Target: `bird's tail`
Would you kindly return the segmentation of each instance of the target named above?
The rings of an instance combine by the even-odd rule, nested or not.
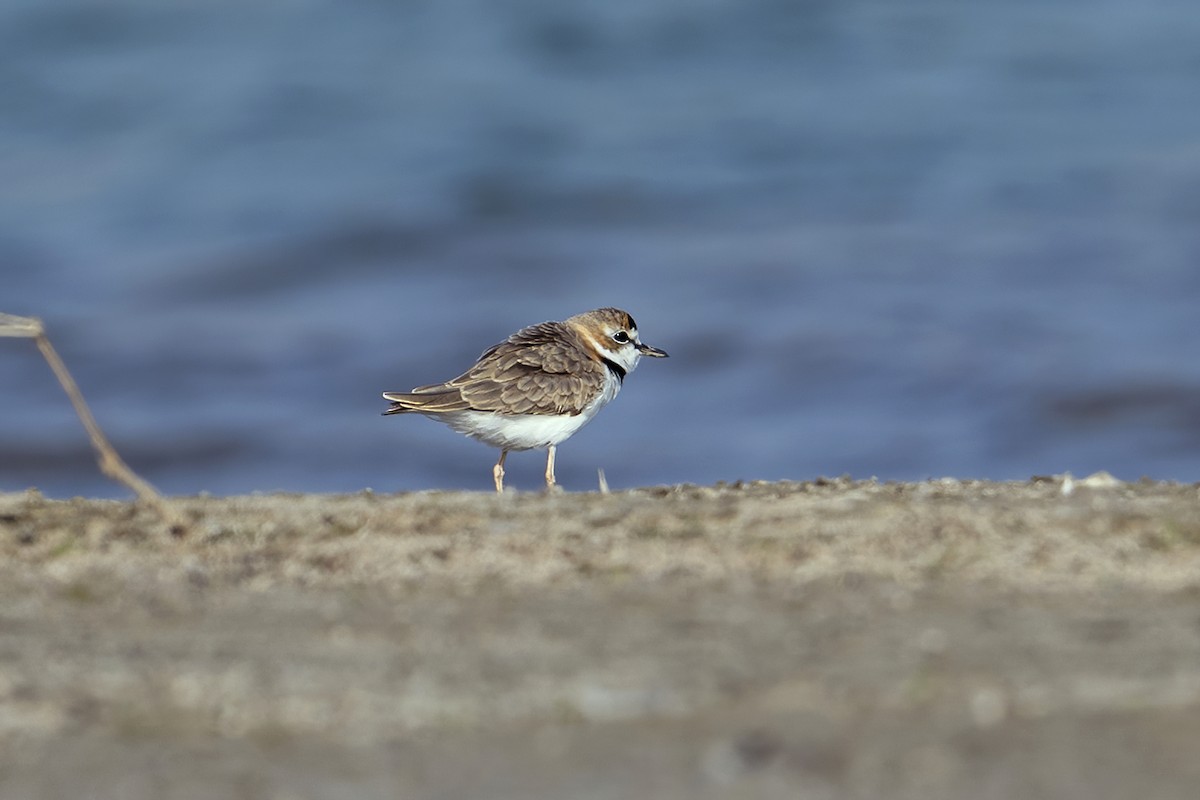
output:
[[[386,392],[381,395],[392,404],[382,415],[387,415],[414,412],[419,413],[437,413],[462,410],[466,407],[460,392],[456,389],[448,387],[435,391],[433,387],[420,387],[411,392]]]

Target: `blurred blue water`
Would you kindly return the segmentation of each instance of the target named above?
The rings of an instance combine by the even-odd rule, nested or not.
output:
[[[1169,0],[1032,0],[966,4],[952,0],[706,0],[299,2],[286,3],[12,0],[0,7],[0,311],[42,316],[107,431],[131,464],[168,493],[489,487],[494,453],[422,418],[382,418],[380,392],[448,378],[517,327],[603,305],[625,306],[670,360],[644,363],[615,405],[559,450],[559,479],[570,489],[594,488],[598,466],[614,487],[667,482],[853,476],[1019,478],[1065,470],[1200,481],[1200,359],[1196,359],[1200,281],[1200,6]],[[79,423],[30,342],[0,338],[0,491],[34,485],[51,495],[125,496],[97,473]],[[543,459],[519,453],[508,461],[511,484],[537,488]]]

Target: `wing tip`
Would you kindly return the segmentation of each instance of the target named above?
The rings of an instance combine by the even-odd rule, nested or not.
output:
[[[463,399],[460,393],[447,391],[423,393],[415,390],[409,393],[397,392],[386,392],[382,394],[383,398],[391,402],[392,406],[382,413],[388,415],[409,412],[428,414],[466,410],[470,408]]]
[[[381,413],[385,416],[402,413],[413,410],[413,408],[410,404],[408,395],[400,392],[382,392],[382,398],[389,401],[393,404],[387,409]]]

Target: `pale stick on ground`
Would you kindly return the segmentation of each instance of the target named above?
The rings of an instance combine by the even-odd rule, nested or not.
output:
[[[0,336],[23,338],[32,338],[66,393],[86,430],[98,457],[98,465],[105,475],[123,484],[134,492],[140,501],[155,508],[166,521],[177,526],[181,521],[168,507],[165,500],[157,490],[133,471],[119,456],[98,425],[68,369],[50,342],[40,318],[22,317],[0,312]]]

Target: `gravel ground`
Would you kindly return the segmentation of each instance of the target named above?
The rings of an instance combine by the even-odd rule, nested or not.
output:
[[[845,480],[651,488],[603,495],[430,493],[172,498],[185,526],[172,529],[151,508],[116,501],[47,501],[35,492],[0,494],[0,798],[223,798],[663,798],[1193,798],[1200,776],[1200,486],[1147,482],[1124,484],[1102,477],[1081,481],[877,483]]]

